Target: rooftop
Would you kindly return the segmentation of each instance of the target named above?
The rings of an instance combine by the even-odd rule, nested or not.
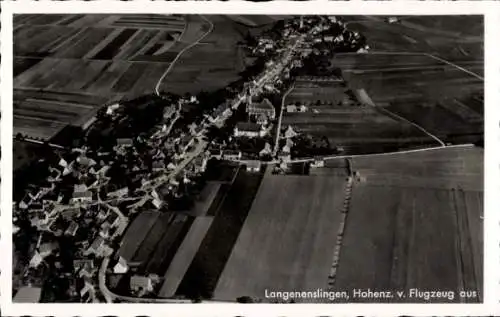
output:
[[[258,132],[261,130],[261,126],[255,123],[247,122],[238,122],[236,126],[236,127],[239,131]]]

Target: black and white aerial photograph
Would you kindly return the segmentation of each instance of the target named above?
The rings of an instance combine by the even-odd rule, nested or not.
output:
[[[12,303],[481,303],[483,299],[484,19],[483,15],[412,16],[354,16],[119,14],[14,14],[13,19],[13,234]]]

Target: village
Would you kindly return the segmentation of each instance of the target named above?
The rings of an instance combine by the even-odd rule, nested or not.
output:
[[[358,33],[348,31],[344,23],[334,17],[299,17],[283,21],[279,39],[264,35],[256,40],[256,45],[249,48],[255,56],[265,59],[264,70],[236,86],[226,90],[225,101],[211,108],[204,107],[204,96],[190,95],[183,96],[165,95],[134,102],[120,102],[103,107],[87,128],[76,146],[60,148],[47,146],[47,155],[38,160],[43,178],[26,184],[22,198],[14,202],[14,240],[29,237],[29,246],[25,246],[31,255],[17,268],[14,301],[23,302],[32,301],[102,302],[106,299],[97,279],[103,259],[113,259],[110,269],[114,275],[126,274],[131,266],[123,256],[116,256],[122,242],[122,237],[136,215],[152,210],[163,212],[174,210],[180,202],[197,200],[196,194],[205,186],[204,176],[212,161],[226,161],[245,166],[248,172],[260,173],[263,165],[272,165],[277,172],[286,172],[293,157],[294,140],[299,134],[292,125],[283,126],[281,120],[283,113],[310,112],[307,105],[298,103],[284,104],[284,96],[299,77],[314,76],[314,69],[308,70],[307,60],[312,56],[328,58],[337,46],[362,53],[368,49]],[[132,297],[148,297],[159,280],[158,276],[134,274],[130,280],[129,290]],[[325,77],[342,80],[331,74]]]

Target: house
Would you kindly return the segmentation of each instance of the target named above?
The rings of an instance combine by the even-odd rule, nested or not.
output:
[[[114,111],[118,109],[120,106],[119,102],[111,105],[106,108],[106,114],[109,115],[113,115]]]
[[[391,24],[399,22],[398,18],[396,17],[388,17],[387,20],[388,23]]]
[[[27,209],[32,202],[32,199],[30,195],[25,195],[23,199],[19,202],[19,208],[22,209]]]
[[[73,264],[74,272],[78,272],[80,270],[85,267],[89,270],[91,271],[94,270],[94,263],[92,260],[88,259],[75,259],[73,262]]]
[[[44,258],[50,255],[57,249],[58,245],[57,243],[53,242],[52,243],[48,242],[40,245],[40,246],[38,249],[38,251],[41,257]]]
[[[208,160],[207,159],[205,156],[199,156],[194,159],[194,172],[197,173],[201,173],[205,172]]]
[[[313,168],[317,168],[324,167],[324,160],[320,158],[315,158],[313,162],[312,162],[310,166]]]
[[[58,165],[64,168],[67,168],[68,166],[68,165],[67,161],[63,158],[62,157],[59,161]]]
[[[76,233],[79,227],[79,226],[76,222],[72,221],[69,225],[64,234],[67,236],[75,236]]]
[[[261,162],[257,160],[251,160],[246,163],[246,170],[249,172],[259,172],[261,168]]]
[[[165,169],[165,165],[164,161],[158,160],[157,160],[152,163],[152,170],[155,172],[161,171]]]
[[[287,162],[291,161],[291,157],[290,152],[286,152],[280,151],[278,154],[278,159],[279,159],[284,162],[286,163]]]
[[[81,156],[77,158],[77,161],[80,165],[89,167],[93,166],[97,164],[96,161],[90,158],[83,156]]]
[[[99,256],[103,253],[105,246],[105,241],[101,236],[97,236],[91,245],[86,251],[85,253],[88,254],[96,254],[94,255]]]
[[[257,124],[262,125],[260,126],[264,125],[267,125],[268,123],[268,119],[266,115],[265,114],[261,114],[257,116]]]
[[[117,212],[113,212],[107,217],[106,221],[109,223],[110,227],[115,227],[119,224],[120,220]]]
[[[253,137],[262,137],[264,136],[266,132],[264,128],[260,125],[255,123],[247,122],[238,122],[234,130],[234,135],[235,137],[239,137],[244,136],[252,138]]]
[[[107,217],[109,213],[109,209],[105,208],[99,208],[99,210],[97,214],[97,219],[99,220],[103,220]]]
[[[32,268],[36,268],[43,262],[43,258],[40,254],[39,252],[35,251],[34,255],[33,256],[30,261],[29,266]]]
[[[152,279],[149,277],[137,275],[133,275],[130,280],[130,289],[135,292],[149,292],[153,291],[153,286]]]
[[[282,149],[282,152],[285,153],[290,153],[291,149],[291,147],[287,144],[285,144]]]
[[[289,105],[287,105],[286,108],[287,113],[292,113],[297,112],[297,106],[293,104]]]
[[[120,256],[117,263],[116,264],[113,268],[113,272],[116,274],[124,274],[128,271],[129,267],[128,268],[127,261],[121,256]]]
[[[272,151],[271,146],[267,141],[264,147],[259,153],[260,156],[270,155]]]
[[[81,192],[79,193],[87,191],[87,186],[84,184],[77,184],[75,185],[74,186],[74,192]]]
[[[289,125],[285,133],[285,138],[292,138],[296,136],[297,136],[297,134],[293,129],[291,125]]]
[[[266,116],[271,119],[274,119],[276,114],[275,109],[271,102],[266,98],[262,101],[263,102],[257,103],[252,102],[248,105],[247,106],[247,111],[249,115],[253,115],[257,116],[261,114],[267,115]]]
[[[221,156],[223,159],[232,160],[230,159],[236,160],[240,160],[242,155],[241,151],[233,150],[225,150],[226,151],[223,151]]]
[[[127,195],[129,191],[128,188],[129,187],[123,187],[123,188],[113,191],[107,193],[107,197],[110,198],[120,198]]]
[[[83,191],[85,192],[74,192],[72,197],[70,201],[72,204],[81,203],[87,203],[92,202],[93,198],[93,196],[92,192],[88,191]]]

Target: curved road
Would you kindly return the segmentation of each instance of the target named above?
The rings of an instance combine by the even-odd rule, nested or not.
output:
[[[199,16],[207,22],[208,22],[210,26],[208,31],[206,32],[199,38],[194,42],[193,42],[178,53],[174,60],[171,62],[169,66],[160,78],[157,83],[155,87],[155,92],[157,96],[160,96],[159,88],[163,80],[167,75],[173,67],[175,64],[184,53],[196,45],[212,32],[214,28],[214,26],[212,22],[203,16]],[[186,25],[181,35],[178,40],[178,41],[182,40],[182,38],[187,28],[187,23],[186,21]]]
[[[99,288],[102,294],[105,298],[107,302],[112,303],[115,299],[134,302],[145,302],[149,303],[153,302],[158,303],[192,303],[191,300],[156,299],[152,298],[142,298],[127,296],[122,296],[114,293],[109,290],[106,284],[106,273],[109,263],[109,257],[106,257],[102,262],[100,268],[98,277],[99,283]],[[196,45],[212,32],[214,28],[213,23],[205,17],[200,15],[201,18],[208,22],[210,26],[208,30],[194,42],[190,44],[178,53],[174,60],[170,64],[158,81],[155,86],[155,94],[161,97],[159,88],[163,80],[168,74],[179,59],[184,53]],[[177,42],[181,40],[187,28],[187,21],[185,26],[177,41]]]

